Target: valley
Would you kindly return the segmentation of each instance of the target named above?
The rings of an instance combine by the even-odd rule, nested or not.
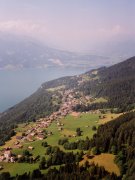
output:
[[[119,0],[104,0],[100,1],[80,0],[58,0],[54,1],[48,0],[0,0],[0,180],[135,180],[135,19],[135,1]]]
[[[87,136],[90,140],[96,132],[99,125],[113,120],[122,114],[118,114],[112,113],[108,111],[104,114],[99,110],[95,110],[87,112],[74,112],[72,109],[78,104],[85,104],[97,102],[105,102],[103,98],[96,99],[89,96],[82,96],[78,92],[74,92],[74,90],[65,90],[65,86],[61,86],[53,88],[47,90],[57,94],[61,94],[63,98],[62,99],[61,105],[58,111],[53,113],[49,116],[44,118],[40,118],[34,122],[30,122],[21,124],[15,129],[16,135],[14,136],[1,147],[0,166],[2,167],[1,172],[9,171],[13,177],[16,175],[13,169],[17,169],[18,174],[22,174],[26,172],[31,172],[39,167],[39,159],[42,159],[42,157],[48,158],[48,155],[45,154],[47,147],[43,147],[42,143],[46,142],[48,146],[55,146],[59,147],[62,151],[69,152],[73,152],[71,151],[77,152],[82,150],[80,149],[76,149],[72,150],[66,149],[58,143],[60,139],[67,138],[69,142],[73,143],[81,140],[85,140]],[[38,157],[37,161],[33,161],[32,166],[26,163],[20,161],[23,156],[25,150],[29,151],[31,155],[30,156],[32,160],[36,159]],[[118,175],[120,174],[118,168],[112,159],[111,163],[112,167],[116,166],[112,171],[109,168],[109,172],[114,172]],[[81,128],[81,135],[77,136],[76,128]],[[56,103],[58,97],[55,95],[53,95],[53,99]],[[8,157],[6,157],[6,153],[10,153]],[[108,170],[108,164],[104,169]],[[94,158],[89,162],[92,163]],[[80,98],[77,98],[78,93]],[[103,165],[100,162],[99,165]],[[82,162],[79,163],[82,164]]]
[[[75,76],[69,76],[53,80],[42,84],[37,91],[23,101],[1,114],[0,119],[1,130],[0,133],[0,172],[2,176],[8,173],[11,173],[7,175],[14,178],[22,178],[26,179],[30,177],[35,177],[36,173],[38,178],[51,178],[53,175],[62,176],[66,173],[70,176],[74,174],[75,169],[75,176],[80,176],[84,173],[91,177],[99,179],[106,178],[118,179],[124,177],[132,176],[133,174],[129,169],[134,169],[134,134],[135,108],[134,104],[135,100],[134,92],[135,75],[134,77],[135,63],[135,56],[121,63],[112,66],[108,68],[104,67]]]
[[[75,142],[81,140],[86,139],[86,137],[92,138],[93,134],[95,134],[96,130],[91,129],[94,127],[98,128],[99,124],[104,120],[100,119],[101,113],[98,114],[97,112],[81,113],[72,112],[72,113],[58,120],[54,119],[53,120],[48,122],[46,119],[40,119],[36,122],[34,123],[30,123],[20,124],[16,130],[15,128],[16,134],[11,140],[7,141],[5,145],[1,147],[0,165],[2,168],[1,172],[5,172],[8,170],[11,174],[11,175],[15,176],[15,169],[20,175],[26,172],[31,172],[39,167],[39,161],[36,162],[31,164],[22,162],[19,163],[19,159],[21,159],[25,150],[27,150],[32,154],[31,158],[35,159],[36,157],[40,155],[40,158],[45,157],[47,160],[48,156],[49,155],[45,155],[46,149],[48,147],[43,147],[42,144],[43,142],[47,142],[48,145],[53,146],[58,146],[62,151],[69,152],[73,151],[74,150],[66,150],[63,146],[58,144],[58,141],[63,138],[67,138],[70,142]],[[77,136],[76,133],[76,129],[78,128],[80,127],[82,132],[81,136]],[[11,153],[8,158],[4,158],[6,153],[10,151]],[[42,133],[38,138],[38,131],[39,131],[38,127],[40,127],[40,133]],[[112,114],[107,113],[109,114],[104,114],[104,116],[108,117]],[[118,170],[114,170],[113,172],[119,175]],[[73,152],[82,151],[78,149],[77,149]],[[109,122],[112,118],[107,118]],[[114,163],[113,161],[110,163]],[[52,116],[49,117],[52,118]],[[98,164],[101,165],[103,164]]]

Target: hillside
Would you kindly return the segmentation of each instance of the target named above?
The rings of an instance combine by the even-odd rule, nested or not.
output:
[[[109,67],[104,67],[90,71],[84,74],[77,76],[64,77],[51,81],[42,84],[40,88],[33,94],[20,103],[4,112],[0,116],[0,143],[1,147],[0,152],[0,165],[2,168],[0,178],[7,175],[10,180],[10,175],[16,177],[16,170],[21,178],[29,179],[30,176],[40,178],[45,177],[45,179],[56,176],[61,179],[66,175],[85,178],[90,177],[96,179],[120,179],[123,177],[133,179],[134,177],[134,145],[135,147],[134,136],[135,112],[124,112],[135,108],[134,107],[135,99],[134,100],[135,90],[135,56],[123,62]],[[125,113],[117,114],[120,110]],[[108,156],[112,160],[108,161]],[[84,155],[83,150],[87,153]],[[10,153],[8,157],[6,153]],[[5,173],[9,171],[10,174]],[[94,165],[95,163],[99,165]]]
[[[1,33],[0,36],[0,69],[9,69],[7,70],[14,69],[36,68],[46,68],[53,67],[58,68],[56,67],[69,68],[79,68],[90,69],[101,66],[101,62],[105,62],[103,63],[107,65],[109,64],[113,64],[113,62],[109,57],[91,54],[88,53],[84,54],[56,49],[48,46],[41,42],[33,38],[27,37],[22,37],[15,35],[11,34]],[[114,62],[118,62],[116,59]]]
[[[93,136],[93,141],[92,139],[91,144],[92,146],[97,148],[97,152],[101,152],[99,151],[106,152],[110,152],[114,154],[117,154],[115,161],[118,165],[120,167],[121,175],[125,175],[126,178],[124,179],[134,179],[135,175],[135,129],[135,112],[131,112],[121,116],[114,121],[112,121],[106,124],[99,127],[96,135]]]
[[[5,138],[6,139],[10,138],[7,134],[13,134],[12,130],[13,126],[19,123],[23,122],[34,121],[39,118],[49,115],[53,112],[60,110],[66,102],[70,110],[73,109],[77,111],[86,111],[94,109],[113,108],[117,108],[121,111],[125,111],[134,108],[135,98],[135,56],[123,62],[107,68],[105,67],[94,70],[78,76],[66,77],[61,78],[51,81],[42,84],[40,88],[32,95],[20,103],[1,114],[0,120],[1,128],[1,143],[5,142]],[[6,128],[5,124],[9,124]]]
[[[6,142],[6,145],[1,147],[0,156],[1,161],[0,166],[2,167],[0,177],[1,179],[6,176],[6,179],[18,178],[29,179],[31,177],[50,179],[50,177],[54,177],[54,179],[64,179],[65,175],[69,177],[75,177],[78,179],[88,178],[97,179],[108,179],[119,180],[124,178],[129,179],[134,179],[134,160],[135,150],[134,148],[135,144],[134,137],[135,113],[131,112],[120,116],[118,118],[103,125],[99,126],[97,122],[103,120],[99,118],[99,114],[94,114],[90,113],[81,113],[68,115],[64,118],[58,119],[54,121],[48,121],[47,118],[43,118],[34,123],[23,123],[16,129],[17,135],[13,137],[10,141]],[[38,140],[38,134],[39,130],[47,137]],[[11,156],[8,157],[8,162],[2,158],[7,152],[11,152]],[[80,136],[77,132],[79,126],[81,130]],[[92,129],[95,126],[97,130]],[[59,130],[60,126],[63,129]],[[21,139],[18,138],[22,135]],[[31,133],[31,139],[29,138]]]
[[[118,108],[118,107],[123,111],[128,110],[127,107],[130,109],[135,102],[135,57],[133,57],[121,63],[112,66],[108,68],[105,67],[97,70],[98,71],[91,71],[85,74],[90,78],[92,75],[94,79],[83,83],[82,84],[79,88],[85,95],[94,95],[96,98],[103,97],[109,101],[106,103],[96,103],[89,107],[89,109],[94,108],[104,108],[102,107]],[[93,73],[96,72],[96,74]]]

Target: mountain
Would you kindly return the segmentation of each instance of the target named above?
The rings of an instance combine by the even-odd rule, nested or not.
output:
[[[93,70],[81,75],[77,76],[65,77],[50,81],[47,82],[41,85],[41,87],[32,95],[20,103],[1,114],[0,121],[4,120],[9,121],[24,121],[33,119],[37,116],[46,115],[51,113],[55,110],[58,109],[61,103],[61,98],[62,96],[60,91],[70,90],[81,93],[85,96],[91,96],[95,98],[99,98],[102,97],[106,99],[106,102],[100,103],[96,103],[98,105],[102,104],[108,107],[115,108],[120,107],[124,105],[126,106],[131,105],[135,103],[135,57],[131,58],[118,64],[109,67],[105,67]],[[59,103],[53,104],[53,96],[56,95]],[[92,107],[94,103],[89,105],[91,109]]]
[[[101,151],[102,148],[102,152],[110,152],[117,155],[115,159],[115,164],[116,162],[119,167],[121,172],[121,176],[123,175],[124,179],[129,179],[133,180],[135,176],[135,129],[135,112],[131,112],[126,114],[120,116],[120,117],[115,120],[103,125],[98,128],[97,134],[94,135],[90,145],[97,148],[97,151]]]
[[[73,68],[83,68],[86,70],[99,67],[103,64],[108,66],[109,65],[113,64],[114,62],[118,62],[117,60],[106,56],[95,55],[90,53],[85,54],[79,53],[70,52],[49,47],[38,41],[34,39],[27,37],[19,37],[16,35],[1,33],[0,38],[0,69],[13,69],[34,68],[45,68],[52,67]]]
[[[86,73],[86,74],[90,79],[92,75],[94,79],[83,83],[79,88],[85,95],[88,95],[93,94],[96,98],[103,97],[109,102],[107,103],[96,104],[99,106],[97,107],[98,109],[101,104],[101,109],[102,105],[106,105],[109,107],[118,107],[125,106],[126,109],[126,107],[135,103],[135,57],[133,57],[125,61],[107,68],[106,67],[98,69],[98,70],[91,71]],[[92,106],[88,108],[92,108],[93,104]],[[97,105],[95,104],[94,104],[95,107]]]
[[[134,56],[135,48],[135,40],[133,39],[128,39],[124,38],[126,39],[120,39],[113,41],[109,41],[105,43],[105,42],[100,44],[96,46],[95,51],[96,54],[102,54],[103,56],[107,56],[112,58],[113,59],[117,59],[117,63],[120,59],[123,60],[121,59],[126,59],[130,57]]]
[[[134,108],[135,98],[135,57],[131,58],[118,64],[108,67],[103,67],[98,69],[92,70],[84,74],[77,76],[73,76],[60,78],[52,81],[47,82],[41,85],[41,86],[36,92],[26,99],[13,107],[4,112],[0,116],[0,122],[2,135],[0,132],[0,137],[2,141],[0,144],[2,144],[10,137],[7,133],[13,134],[12,130],[14,126],[18,123],[33,121],[41,117],[44,117],[50,114],[59,110],[64,100],[63,99],[69,94],[72,99],[74,103],[72,108],[77,111],[87,111],[93,109],[99,109],[110,108],[119,109],[123,112]],[[99,100],[101,98],[104,100],[98,103],[97,99]]]

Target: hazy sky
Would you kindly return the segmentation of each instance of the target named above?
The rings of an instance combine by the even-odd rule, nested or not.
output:
[[[82,51],[90,49],[103,42],[123,40],[124,39],[131,39],[135,37],[135,0],[0,0],[0,31],[15,33],[23,35],[31,36],[40,40],[41,40],[47,44],[58,48],[74,50]]]

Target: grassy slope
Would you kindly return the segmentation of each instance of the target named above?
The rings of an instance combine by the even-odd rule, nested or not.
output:
[[[91,138],[92,138],[92,137],[95,132],[95,131],[92,130],[92,126],[98,126],[99,115],[97,114],[92,114],[87,113],[83,114],[79,115],[81,116],[75,117],[74,117],[70,115],[66,117],[66,118],[62,120],[62,122],[64,125],[64,129],[65,129],[72,132],[76,132],[76,128],[79,128],[80,127],[82,131],[82,136],[78,137],[71,138],[71,140],[74,140],[72,141],[79,139],[85,139],[86,137],[87,136]],[[87,127],[88,126],[90,127]]]
[[[118,175],[120,175],[120,171],[118,167],[114,162],[115,155],[106,153],[102,153],[102,154],[94,156],[94,158],[90,159],[88,159],[85,155],[84,158],[80,163],[80,165],[82,165],[87,161],[91,164],[93,161],[96,165],[97,164],[100,166],[104,166],[104,167],[107,171],[111,173],[113,172],[117,174]]]
[[[76,128],[80,127],[82,131],[82,136],[78,137],[71,137],[70,136],[69,141],[75,141],[79,139],[85,139],[86,137],[87,136],[91,138],[95,132],[95,131],[92,130],[92,126],[98,126],[99,122],[104,120],[99,120],[99,114],[95,114],[83,113],[76,117],[69,115],[60,121],[65,125],[63,126],[64,130],[59,132],[56,123],[57,122],[53,122],[50,127],[48,127],[47,131],[52,131],[53,135],[50,136],[46,139],[42,141],[38,140],[38,141],[24,143],[23,145],[23,149],[13,149],[13,153],[18,154],[22,154],[22,151],[28,147],[30,145],[34,147],[34,150],[30,151],[33,155],[34,156],[41,155],[39,156],[44,156],[45,154],[45,148],[40,144],[44,141],[47,141],[49,145],[56,146],[58,146],[63,150],[64,150],[63,146],[60,146],[58,144],[58,140],[62,137],[64,137],[64,134],[71,135],[75,134],[76,130]],[[31,171],[37,168],[38,168],[38,163],[34,164],[22,163],[0,163],[1,164],[3,164],[4,168],[1,172],[6,171],[8,171],[13,175],[17,174],[14,172],[18,172],[18,174],[22,174],[22,173]],[[28,128],[21,124],[17,130],[17,131],[22,132]],[[13,143],[13,140],[7,142],[6,146]],[[108,115],[108,120],[110,119],[110,115]],[[73,151],[76,152],[77,150]],[[88,126],[90,127],[85,127]]]
[[[4,168],[4,169],[0,171],[1,172],[11,172],[9,173],[13,176],[15,176],[17,172],[17,174],[22,174],[26,172],[32,172],[33,170],[38,168],[39,166],[36,162],[36,164],[20,163],[13,163],[15,164],[11,163],[0,163],[0,166],[2,164]]]
[[[120,116],[121,114],[122,116],[122,113],[116,114],[112,113],[108,113],[101,116],[105,116],[105,118],[101,119],[99,119],[99,124],[104,124],[110,121],[114,120]]]

